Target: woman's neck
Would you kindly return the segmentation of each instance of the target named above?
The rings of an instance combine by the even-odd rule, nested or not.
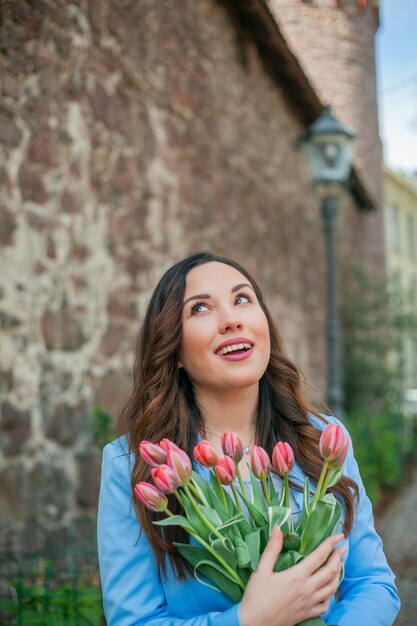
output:
[[[244,446],[254,443],[259,390],[258,384],[243,390],[228,390],[222,393],[217,390],[213,391],[207,390],[197,392],[197,400],[203,417],[205,433],[208,439],[220,437],[223,432],[234,431],[241,439]]]

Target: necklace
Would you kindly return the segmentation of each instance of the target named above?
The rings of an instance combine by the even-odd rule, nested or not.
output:
[[[243,453],[244,455],[248,455],[250,454],[255,437],[255,433],[254,433],[251,439],[248,444],[249,445],[243,446]],[[221,440],[221,436],[206,428],[205,430],[207,434],[208,434],[212,437],[216,437],[217,439]]]

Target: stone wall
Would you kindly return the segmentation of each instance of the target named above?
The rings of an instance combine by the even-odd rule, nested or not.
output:
[[[75,520],[92,531],[97,495],[100,456],[91,433],[91,409],[96,403],[115,418],[129,389],[134,340],[151,290],[164,268],[187,253],[206,248],[238,259],[258,278],[287,343],[289,353],[302,368],[313,387],[322,395],[325,389],[324,249],[317,198],[311,192],[306,162],[295,141],[302,129],[281,89],[269,75],[249,34],[240,33],[224,4],[211,0],[163,0],[131,0],[23,1],[3,2],[3,26],[1,35],[0,178],[3,190],[0,203],[0,307],[1,323],[0,522],[24,522],[34,517],[45,523],[68,526]],[[349,193],[343,194],[339,237],[345,263],[364,258],[363,233],[370,218],[355,207]],[[370,245],[384,245],[377,232]]]

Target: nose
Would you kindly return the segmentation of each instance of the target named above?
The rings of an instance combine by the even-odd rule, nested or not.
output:
[[[243,325],[237,310],[235,308],[230,311],[229,310],[224,312],[222,317],[219,322],[219,330],[220,334],[225,334],[225,333],[243,329]]]

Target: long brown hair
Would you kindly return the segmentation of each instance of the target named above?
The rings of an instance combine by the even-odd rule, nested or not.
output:
[[[287,441],[293,449],[296,461],[304,472],[317,483],[322,465],[319,449],[320,430],[311,425],[308,417],[309,413],[324,421],[322,417],[307,404],[302,391],[300,371],[286,355],[282,340],[267,308],[258,285],[245,269],[232,260],[203,251],[187,257],[166,271],[154,290],[138,337],[133,372],[133,387],[129,398],[119,418],[117,427],[119,434],[127,434],[130,451],[135,457],[131,478],[132,489],[137,482],[150,480],[150,469],[137,453],[141,439],[158,442],[164,438],[171,439],[191,456],[199,434],[204,431],[203,418],[195,398],[191,382],[184,369],[178,367],[178,352],[182,331],[182,310],[187,273],[195,267],[210,262],[220,262],[233,267],[248,279],[267,318],[270,333],[271,353],[267,368],[259,383],[259,394],[255,441],[271,454],[277,437]],[[167,527],[163,533],[152,523],[162,515],[151,512],[134,500],[137,516],[155,554],[159,570],[165,571],[164,554],[168,553],[172,565],[181,579],[186,575],[187,566],[173,547],[173,541],[188,542],[186,532],[178,527]],[[358,492],[356,483],[345,476],[332,490],[343,500],[345,511],[344,532],[349,533],[353,523],[354,507]],[[176,513],[179,508],[176,498],[170,497],[169,509]]]

